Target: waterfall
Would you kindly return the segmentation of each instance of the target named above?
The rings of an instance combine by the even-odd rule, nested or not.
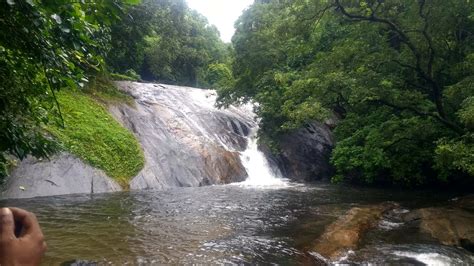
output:
[[[256,137],[257,127],[252,105],[230,106],[225,109],[220,109],[215,106],[217,96],[215,91],[161,84],[130,82],[117,82],[118,87],[132,96],[135,100],[135,106],[124,105],[112,106],[109,109],[116,119],[133,132],[139,140],[143,149],[146,163],[143,170],[130,182],[130,189],[161,189],[169,187],[199,186],[240,182],[244,186],[283,186],[287,182],[279,178],[282,175],[272,170],[264,154],[258,150]]]
[[[235,184],[245,187],[274,188],[288,187],[289,183],[287,179],[283,178],[281,172],[276,168],[272,168],[268,160],[265,156],[263,152],[258,149],[256,133],[259,128],[254,128],[248,139],[248,143],[246,149],[241,153],[240,157],[243,164],[247,172],[248,176],[246,180],[242,182]]]

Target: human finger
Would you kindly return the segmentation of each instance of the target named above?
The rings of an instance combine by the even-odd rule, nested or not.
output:
[[[14,238],[15,238],[14,232],[15,226],[13,213],[12,213],[11,209],[7,208],[1,208],[0,211],[0,239],[3,241],[10,240]]]
[[[15,221],[19,222],[23,228],[21,237],[27,235],[42,236],[41,228],[40,227],[36,217],[34,214],[25,210],[17,208],[10,208],[10,209],[13,214]]]

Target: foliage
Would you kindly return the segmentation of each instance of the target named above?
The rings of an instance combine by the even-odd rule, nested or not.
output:
[[[142,4],[129,7],[121,14],[121,19],[112,25],[110,33],[111,37],[110,45],[110,49],[106,57],[107,66],[111,72],[119,73],[127,75],[126,72],[132,70],[136,72],[140,71],[142,67],[144,58],[144,52],[146,44],[144,40],[144,37],[152,33],[152,19],[156,11],[152,1],[144,1]]]
[[[441,178],[447,178],[452,171],[457,171],[466,172],[472,176],[474,176],[474,134],[472,131],[474,128],[474,97],[471,96],[462,101],[461,108],[458,112],[459,119],[471,131],[459,137],[450,139],[448,138],[439,139],[435,150],[436,154],[435,160],[437,168],[441,171]]]
[[[228,65],[223,63],[213,63],[215,64],[210,64],[207,70],[206,76],[206,80],[210,88],[217,89],[223,93],[227,90],[229,90],[234,87],[234,81],[232,72]]]
[[[60,142],[63,148],[71,152],[92,165],[100,169],[104,170],[107,175],[115,179],[124,186],[126,186],[130,178],[135,176],[142,168],[144,164],[144,156],[139,144],[133,134],[119,124],[108,112],[105,107],[94,100],[88,95],[77,91],[61,91],[57,95],[63,114],[65,126],[51,125],[47,128]]]
[[[125,74],[123,74],[111,73],[110,76],[112,79],[118,80],[137,81],[141,80],[141,79],[140,75],[135,72],[134,70],[130,69],[125,72]]]
[[[200,86],[205,85],[204,76],[208,65],[223,59],[225,52],[225,46],[219,38],[219,33],[216,27],[208,24],[207,19],[198,13],[188,8],[184,0],[175,1],[163,0],[155,2],[157,5],[153,30],[154,34],[149,35],[146,39],[147,47],[145,51],[145,77],[170,83],[176,83],[195,86]]]
[[[258,101],[257,113],[261,118],[261,133],[264,138],[275,140],[280,135],[313,120],[323,121],[334,116],[340,120],[335,130],[337,142],[331,159],[338,173],[334,180],[357,179],[370,183],[384,180],[409,185],[417,185],[432,182],[437,178],[449,181],[455,176],[473,177],[473,126],[474,108],[472,104],[474,93],[474,2],[465,0],[459,1],[422,1],[396,0],[384,1],[314,0],[276,1],[257,1],[244,13],[236,24],[237,30],[233,38],[235,53],[233,68],[236,86],[219,92],[221,104],[252,100]]]
[[[219,62],[227,56],[227,46],[220,41],[216,28],[208,24],[206,19],[188,8],[184,1],[158,0],[141,1],[133,0],[101,1],[43,1],[39,0],[23,1],[10,0],[0,2],[0,81],[0,178],[7,174],[8,156],[11,154],[21,159],[30,154],[39,157],[46,157],[58,148],[50,133],[54,131],[64,143],[75,142],[68,137],[75,136],[67,128],[60,130],[66,123],[72,129],[72,117],[77,118],[79,122],[95,122],[84,112],[80,112],[84,117],[73,117],[80,104],[71,100],[68,93],[59,93],[64,107],[59,106],[56,95],[63,89],[85,91],[98,101],[108,103],[123,102],[132,103],[131,98],[114,89],[111,79],[141,80],[140,74],[151,79],[191,85],[207,85],[206,72],[209,64]],[[96,159],[86,158],[85,150],[72,150],[80,156],[104,169],[116,177],[122,178],[107,157],[97,157],[105,160],[103,166]],[[122,164],[130,169],[139,164],[132,162]],[[81,101],[86,99],[80,93],[76,92]],[[88,130],[86,125],[78,124],[81,129]],[[73,146],[80,147],[80,137]],[[123,173],[128,177],[132,170],[127,170]],[[99,147],[98,154],[107,151]],[[78,129],[77,134],[87,134]],[[106,74],[109,70],[118,74]],[[88,112],[95,109],[89,106]]]
[[[134,79],[127,76],[120,75],[116,74],[110,74],[102,73],[92,78],[89,84],[82,90],[97,101],[103,103],[107,105],[119,104],[124,103],[133,106],[135,102],[132,96],[124,92],[119,90],[115,85],[113,79],[116,79],[118,75],[120,77],[125,77],[123,78],[117,78],[120,80],[128,80],[135,81]]]
[[[54,122],[61,115],[54,94],[61,88],[83,87],[88,81],[90,76],[100,69],[103,63],[102,57],[109,40],[108,27],[118,16],[125,3],[101,1],[83,1],[79,2],[61,1],[22,1],[11,0],[0,2],[0,126],[0,177],[5,175],[6,154],[12,154],[21,159],[30,154],[39,157],[45,157],[53,151],[55,146],[43,129],[44,125]]]
[[[136,72],[132,69],[128,69],[124,74],[129,77],[135,80],[136,81],[141,80],[141,76]]]
[[[208,24],[207,19],[193,10],[189,9],[184,0],[151,0],[142,2],[142,5],[131,8],[123,16],[122,21],[112,27],[112,47],[106,61],[113,72],[123,74],[127,71],[133,70],[146,80],[152,80],[175,84],[206,87],[210,84],[206,79],[207,70],[209,65],[215,63],[224,63],[229,58],[228,47],[219,39],[219,33],[216,27]]]

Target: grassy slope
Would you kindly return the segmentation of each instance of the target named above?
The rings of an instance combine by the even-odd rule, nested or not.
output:
[[[126,101],[123,96],[106,93],[99,93],[87,94],[80,92],[62,90],[57,96],[64,117],[65,129],[57,125],[51,125],[48,129],[58,139],[65,149],[71,152],[90,164],[100,169],[104,170],[107,175],[113,178],[125,188],[128,186],[128,181],[140,171],[144,164],[144,156],[139,144],[133,134],[123,127],[110,115],[106,109],[97,99],[103,102],[118,101]]]

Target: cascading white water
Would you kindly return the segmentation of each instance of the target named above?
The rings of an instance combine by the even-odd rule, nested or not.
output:
[[[235,184],[244,187],[271,188],[279,188],[286,187],[290,186],[288,179],[283,178],[279,170],[277,169],[272,169],[267,159],[263,153],[258,148],[256,134],[257,129],[254,129],[254,132],[249,136],[248,140],[248,144],[246,150],[241,153],[240,157],[243,164],[248,174],[247,180]]]
[[[124,105],[109,108],[113,115],[127,127],[136,134],[142,145],[146,160],[144,168],[130,183],[131,189],[158,189],[181,186],[198,186],[239,182],[248,177],[241,185],[252,187],[270,187],[277,188],[289,185],[279,174],[274,174],[264,154],[258,150],[256,140],[257,124],[252,104],[233,106],[224,109],[220,109],[215,106],[217,96],[216,91],[160,84],[129,82],[117,82],[118,86],[133,97],[136,103],[134,107]]]

